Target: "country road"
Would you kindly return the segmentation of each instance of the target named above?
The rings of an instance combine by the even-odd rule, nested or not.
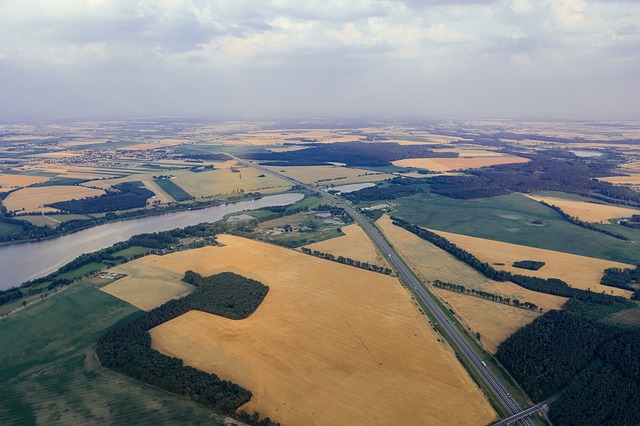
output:
[[[227,154],[234,159],[249,166],[278,177],[298,186],[302,186],[313,192],[319,193],[326,199],[330,200],[349,213],[364,230],[377,247],[386,255],[388,260],[396,269],[399,278],[406,283],[415,296],[430,312],[457,347],[459,354],[465,357],[469,364],[484,381],[488,387],[501,402],[511,415],[510,421],[529,426],[535,425],[527,416],[538,410],[524,410],[511,396],[495,375],[485,364],[463,335],[443,311],[432,295],[428,292],[406,264],[395,252],[376,226],[370,221],[359,213],[342,199],[313,187],[255,164]],[[501,422],[496,424],[505,424]]]

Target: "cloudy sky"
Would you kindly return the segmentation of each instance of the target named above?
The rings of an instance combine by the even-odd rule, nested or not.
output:
[[[92,118],[176,115],[199,117],[271,118],[281,116],[439,117],[592,118],[640,118],[640,1],[588,0],[111,0],[0,0],[0,120],[19,118]]]

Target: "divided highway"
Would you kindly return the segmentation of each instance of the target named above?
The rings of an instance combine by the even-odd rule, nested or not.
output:
[[[298,186],[302,186],[313,192],[320,192],[323,197],[332,201],[349,213],[381,251],[386,254],[390,263],[395,267],[400,279],[407,283],[415,295],[437,320],[439,324],[445,331],[458,348],[460,354],[466,358],[473,369],[480,375],[491,390],[512,415],[507,421],[530,426],[534,426],[532,420],[526,417],[538,409],[523,410],[507,391],[494,374],[485,364],[480,357],[470,345],[462,333],[451,321],[430,293],[426,291],[422,284],[410,270],[403,260],[398,256],[380,232],[377,227],[359,213],[355,209],[338,197],[324,192],[276,172],[227,154],[238,161],[261,171],[278,177]],[[502,422],[498,424],[506,424]]]

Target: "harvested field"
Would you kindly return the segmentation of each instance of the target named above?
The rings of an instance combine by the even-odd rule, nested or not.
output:
[[[598,178],[598,180],[609,182],[613,184],[626,185],[640,185],[640,174],[630,174],[626,176],[616,176],[610,177]]]
[[[236,168],[240,173],[233,173],[230,168],[234,166],[236,161],[233,160],[221,163],[216,163],[214,170],[195,173],[189,170],[175,170],[165,173],[176,177],[171,181],[189,194],[197,198],[221,195],[226,195],[239,192],[249,192],[258,191],[264,193],[283,191],[291,187],[287,182],[271,175],[259,177],[262,173],[252,168]],[[157,199],[168,199],[169,195],[158,187],[153,181],[153,176],[163,173],[156,172],[150,173],[144,173],[134,174],[121,178],[93,181],[86,184],[105,189],[123,182],[140,181],[156,194]]]
[[[440,153],[445,152],[450,152],[457,153],[460,158],[468,158],[491,157],[503,157],[504,159],[504,154],[496,151],[477,149],[472,149],[456,148],[454,149],[447,149],[437,150],[436,152]]]
[[[501,242],[440,231],[432,230],[485,262],[492,264],[496,269],[507,270],[513,273],[544,278],[557,278],[563,280],[573,287],[583,289],[590,289],[595,292],[603,292],[630,297],[631,292],[624,290],[599,284],[604,269],[612,267],[623,268],[635,268],[633,265],[566,253]],[[511,267],[512,263],[519,260],[531,260],[542,261],[547,264],[537,271]],[[496,263],[504,263],[505,265],[496,265]]]
[[[230,169],[218,169],[198,173],[194,173],[190,171],[178,171],[171,173],[177,177],[173,182],[187,192],[197,198],[220,195],[225,195],[240,192],[251,192],[255,191],[264,192],[270,192],[267,190],[285,190],[291,187],[289,183],[281,179],[266,173],[263,177],[257,177],[264,174],[255,168],[246,167],[234,169],[240,171],[236,173]]]
[[[175,201],[170,195],[161,188],[159,186],[155,181],[151,180],[144,180],[142,182],[144,186],[155,194],[155,197],[147,200],[147,204],[151,204],[155,201],[158,201],[162,203],[169,203]]]
[[[472,334],[480,332],[482,345],[492,353],[496,353],[498,345],[512,334],[515,330],[532,322],[539,314],[535,312],[518,308],[472,296],[432,287],[433,292],[450,307],[454,310],[456,316],[461,319],[464,325],[472,329]]]
[[[146,150],[150,149],[161,148],[169,146],[174,146],[184,144],[190,142],[189,140],[181,139],[162,139],[158,140],[153,140],[143,143],[131,145],[120,149],[120,150],[127,151]]]
[[[367,170],[335,166],[293,166],[277,167],[274,166],[266,168],[304,183],[311,184],[321,181],[322,185],[328,185],[332,183],[341,185],[343,184],[378,181],[393,177],[392,175],[384,173],[375,172]]]
[[[310,249],[332,254],[336,256],[340,256],[366,262],[380,266],[385,267],[389,266],[385,258],[376,248],[359,225],[355,224],[351,224],[342,228],[343,236],[305,246]]]
[[[393,225],[389,216],[384,215],[376,222],[393,246],[409,265],[423,281],[432,281],[437,279],[447,282],[463,285],[468,288],[485,291],[514,299],[531,302],[547,311],[551,309],[559,309],[567,299],[566,298],[540,293],[525,289],[511,282],[498,282],[488,279],[472,268],[444,251],[404,229]],[[513,331],[519,328],[514,325]]]
[[[44,207],[45,204],[97,196],[104,194],[104,191],[80,186],[50,186],[42,187],[24,188],[9,194],[3,202],[8,211],[41,212],[55,211],[55,209]]]
[[[194,287],[181,281],[185,271],[177,272],[143,262],[136,261],[123,264],[109,270],[108,272],[128,275],[100,289],[143,310],[149,310],[159,306],[169,300],[182,297],[190,293]],[[161,265],[163,257],[150,255],[155,261],[159,259]]]
[[[496,414],[449,349],[441,344],[423,316],[416,311],[408,294],[396,279],[262,243],[222,234],[219,238],[224,247],[209,247],[157,257],[149,256],[134,262],[179,272],[190,269],[205,275],[231,271],[262,282],[270,287],[267,297],[255,313],[245,320],[235,321],[213,315],[192,311],[151,330],[153,347],[169,355],[181,358],[188,364],[244,386],[253,392],[253,399],[242,408],[249,412],[255,411],[287,425],[332,424],[447,424],[466,425],[488,424]]]
[[[285,152],[289,152],[303,150],[309,148],[306,146],[285,146],[287,147],[270,148],[266,148],[268,152],[269,151],[278,153]]]
[[[608,219],[615,218],[629,217],[634,214],[640,214],[640,210],[624,207],[615,206],[572,200],[549,197],[524,194],[528,197],[537,201],[543,201],[548,204],[557,206],[570,216],[577,217],[582,221],[594,223],[602,223],[609,224]]]
[[[22,188],[34,184],[44,182],[50,179],[49,177],[35,176],[24,175],[18,174],[0,174],[0,189],[4,192],[9,189]]]
[[[394,161],[391,164],[401,167],[410,167],[421,168],[439,172],[455,170],[462,170],[472,168],[477,168],[495,165],[518,163],[524,163],[529,161],[529,159],[515,156],[491,157],[486,157],[471,158],[413,158]]]
[[[359,135],[353,135],[343,134],[338,131],[326,130],[328,131],[316,130],[299,130],[279,130],[271,132],[259,132],[243,133],[234,135],[239,143],[259,146],[278,145],[286,143],[290,144],[295,143],[303,143],[302,139],[305,139],[304,143],[311,141],[318,143],[350,142],[363,140],[365,136]]]

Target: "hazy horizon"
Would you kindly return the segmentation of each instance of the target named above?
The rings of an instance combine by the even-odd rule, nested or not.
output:
[[[637,119],[640,108],[640,26],[640,3],[631,1],[585,0],[536,1],[528,0],[457,0],[308,1],[303,4],[289,0],[208,2],[195,0],[133,1],[115,0],[0,0],[0,120],[141,117],[173,117],[270,119],[294,117],[448,118],[591,119]]]

